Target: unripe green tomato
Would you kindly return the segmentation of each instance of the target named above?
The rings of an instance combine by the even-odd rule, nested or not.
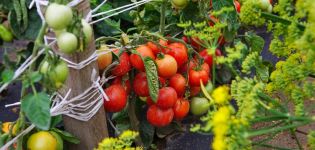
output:
[[[13,39],[13,35],[9,29],[7,29],[4,25],[0,24],[0,37],[3,41],[7,42],[11,42]]]
[[[50,66],[48,62],[49,61],[45,61],[41,64],[39,72],[43,74],[47,74],[48,70]]]
[[[71,8],[69,6],[53,3],[48,6],[46,11],[45,14],[45,19],[49,27],[53,28],[54,30],[58,30],[66,28],[72,21],[73,15]]]
[[[81,20],[82,26],[84,28],[82,28],[85,38],[85,44],[87,44],[91,42],[93,34],[93,29],[90,24],[83,19]]]
[[[61,32],[57,38],[57,44],[61,52],[68,54],[70,54],[76,51],[78,47],[78,41],[77,37],[73,34],[68,32],[63,32],[62,34]]]
[[[269,0],[259,0],[259,4],[261,9],[265,11],[267,11],[270,4]]]
[[[183,9],[187,6],[188,2],[188,0],[171,0],[172,6],[176,9]]]
[[[270,3],[268,7],[268,12],[271,13],[272,13],[273,7]]]
[[[207,99],[203,97],[193,97],[191,100],[190,106],[190,110],[193,115],[199,115],[197,116],[204,114],[209,110],[210,104],[208,100],[209,99]]]
[[[53,69],[53,70],[49,72],[49,76],[50,80],[54,81],[55,85],[56,88],[60,88],[63,85],[67,78],[69,74],[69,69],[67,65],[64,61],[60,61]]]

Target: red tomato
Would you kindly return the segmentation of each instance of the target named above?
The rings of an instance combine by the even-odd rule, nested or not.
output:
[[[172,108],[176,102],[177,98],[177,94],[175,90],[171,87],[164,87],[159,90],[157,101],[156,104],[159,108],[165,109]]]
[[[123,81],[122,77],[121,76],[117,76],[112,82],[112,84],[117,84],[122,85],[125,89],[128,95],[130,93],[131,89],[130,81],[129,80]]]
[[[185,43],[189,43],[189,41],[188,37],[184,36],[183,35],[182,39]]]
[[[190,69],[189,74],[189,85],[192,86],[200,86],[200,80],[202,81],[205,86],[209,79],[209,72],[202,67],[198,70],[199,69],[195,70],[197,69]]]
[[[142,61],[141,57],[136,54],[131,54],[130,57],[130,61],[133,67],[134,67],[140,71],[144,71],[145,70],[143,61]],[[142,45],[140,46],[135,50],[143,57],[149,57],[153,59],[155,59],[155,56],[151,49],[148,46]]]
[[[167,109],[161,109],[155,105],[151,105],[148,110],[147,113],[147,118],[148,122],[154,126],[158,127],[162,127],[167,125],[170,124],[173,119],[174,113],[172,109],[171,108]]]
[[[168,42],[164,40],[160,39],[159,42],[159,46],[152,42],[148,42],[147,45],[152,51],[156,56],[157,54],[164,51],[164,46],[165,48],[168,44]]]
[[[271,5],[273,1],[271,0],[269,0],[269,1]]]
[[[236,0],[234,0],[234,5],[237,12],[240,13],[241,7],[240,3]]]
[[[175,75],[171,77],[169,82],[169,86],[175,89],[176,92],[179,97],[184,95],[186,87],[186,79],[180,74],[175,74]]]
[[[190,89],[190,96],[196,96],[201,90],[200,86],[191,86]]]
[[[156,104],[152,101],[151,97],[147,97],[146,102],[148,106],[149,106]]]
[[[181,43],[173,43],[169,45],[166,53],[174,57],[177,63],[178,67],[182,66],[182,65],[188,61],[188,58],[187,49],[185,45]]]
[[[179,68],[179,72],[182,73],[186,73],[189,69],[188,68],[188,64],[187,63],[183,65]],[[193,68],[196,67],[196,63],[195,60],[191,60],[189,63],[189,68]]]
[[[221,35],[218,40],[218,44],[221,46],[224,46],[225,42],[226,42],[223,35]]]
[[[210,77],[210,67],[207,63],[203,63],[201,66],[202,70],[205,70],[208,74]]]
[[[142,72],[141,72],[137,74],[134,79],[133,84],[133,89],[134,91],[138,96],[145,97],[149,96],[149,89],[147,80],[146,75],[146,73]]]
[[[161,87],[162,87],[166,86],[167,80],[162,77],[159,77],[159,82]]]
[[[160,58],[156,59],[156,61],[158,72],[161,77],[168,78],[176,74],[178,66],[177,67],[177,63],[175,59],[175,58],[170,55],[167,54],[162,57],[164,58]]]
[[[174,118],[177,120],[182,120],[186,115],[187,117],[187,115],[189,111],[190,105],[189,101],[182,98],[179,98],[176,102],[173,108],[174,114]]]
[[[206,63],[211,67],[212,67],[213,61],[213,55],[208,53],[208,50],[206,49],[202,50],[204,51],[199,52],[200,56],[204,58],[205,63]],[[218,49],[216,49],[216,53],[215,51],[216,56],[221,56],[222,55],[220,50]]]
[[[127,94],[123,86],[118,84],[114,84],[105,89],[105,92],[109,98],[109,101],[105,100],[104,101],[104,106],[106,111],[109,112],[118,112],[122,110],[126,105],[127,101]]]
[[[119,64],[111,71],[112,75],[118,76],[122,76],[128,73],[131,68],[130,60],[129,57],[128,53],[124,52],[120,55],[119,60]]]

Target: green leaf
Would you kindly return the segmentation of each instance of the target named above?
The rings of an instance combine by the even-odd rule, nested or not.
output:
[[[44,130],[48,130],[50,126],[51,122],[50,109],[50,100],[49,96],[45,93],[41,92],[42,93],[33,94],[29,94],[24,97],[21,101],[21,107],[28,119],[35,125],[40,129]]]
[[[153,126],[149,124],[145,119],[144,121],[140,122],[139,130],[140,134],[141,140],[143,143],[145,148],[149,148],[153,141],[155,130]]]
[[[52,117],[51,121],[51,125],[50,128],[53,128],[57,125],[62,121],[62,117],[63,116],[60,115]]]
[[[152,101],[156,102],[157,100],[159,88],[159,82],[158,78],[157,67],[154,61],[149,57],[145,57],[143,60],[146,72],[146,75],[148,83],[150,94],[150,98],[151,96]]]
[[[30,76],[31,82],[35,83],[40,81],[42,79],[42,75],[37,71],[36,72],[32,72]]]
[[[53,131],[57,133],[57,134],[61,136],[62,139],[68,142],[75,144],[79,144],[80,142],[80,140],[68,132],[60,130],[56,128],[52,128],[51,131]]]
[[[3,71],[1,75],[2,79],[2,82],[6,83],[12,80],[14,75],[14,72],[11,70],[6,69],[6,70]]]
[[[259,36],[252,32],[247,32],[245,37],[245,41],[246,41],[253,51],[256,51],[260,53],[263,50],[265,41],[264,40],[263,38]]]
[[[23,29],[22,25],[19,25],[17,21],[16,15],[14,11],[9,15],[9,20],[12,30],[14,34],[18,39],[31,40],[35,40],[38,34],[40,29],[41,29],[42,23],[41,19],[38,14],[36,8],[32,8],[32,9],[28,11],[28,23],[26,31],[21,30]]]

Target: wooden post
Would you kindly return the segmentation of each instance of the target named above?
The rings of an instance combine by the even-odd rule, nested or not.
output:
[[[97,147],[98,143],[103,139],[108,136],[108,132],[104,107],[101,107],[97,113],[90,120],[86,122],[74,119],[67,116],[63,116],[63,120],[66,130],[75,136],[80,139],[80,143],[76,145],[74,144],[70,144],[69,147],[70,150],[91,150]],[[98,71],[98,65],[94,62],[80,70],[72,69],[70,67],[70,74],[66,82],[65,88],[60,90],[61,93],[65,95],[65,94],[71,87],[72,91],[70,95],[69,98],[75,97],[83,92],[92,85],[91,76],[92,70],[94,69]],[[76,63],[80,62],[90,56],[95,50],[95,44],[93,39],[93,42],[89,44],[88,48],[85,51],[69,55],[62,56]],[[89,0],[85,0],[76,7],[81,12],[86,16],[89,11],[90,11],[90,7]]]

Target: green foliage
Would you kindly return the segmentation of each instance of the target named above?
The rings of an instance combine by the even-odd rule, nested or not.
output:
[[[241,22],[247,25],[261,26],[262,25],[265,23],[265,19],[261,17],[261,11],[259,7],[259,1],[255,0],[245,0],[247,1],[243,1],[241,9],[240,18]]]
[[[308,135],[308,144],[310,149],[315,149],[315,131],[311,131]]]
[[[29,120],[37,127],[43,130],[48,130],[50,126],[51,121],[50,110],[50,100],[49,96],[45,93],[41,92],[42,93],[38,93],[30,94],[26,95],[21,102],[21,107],[23,111]]]

